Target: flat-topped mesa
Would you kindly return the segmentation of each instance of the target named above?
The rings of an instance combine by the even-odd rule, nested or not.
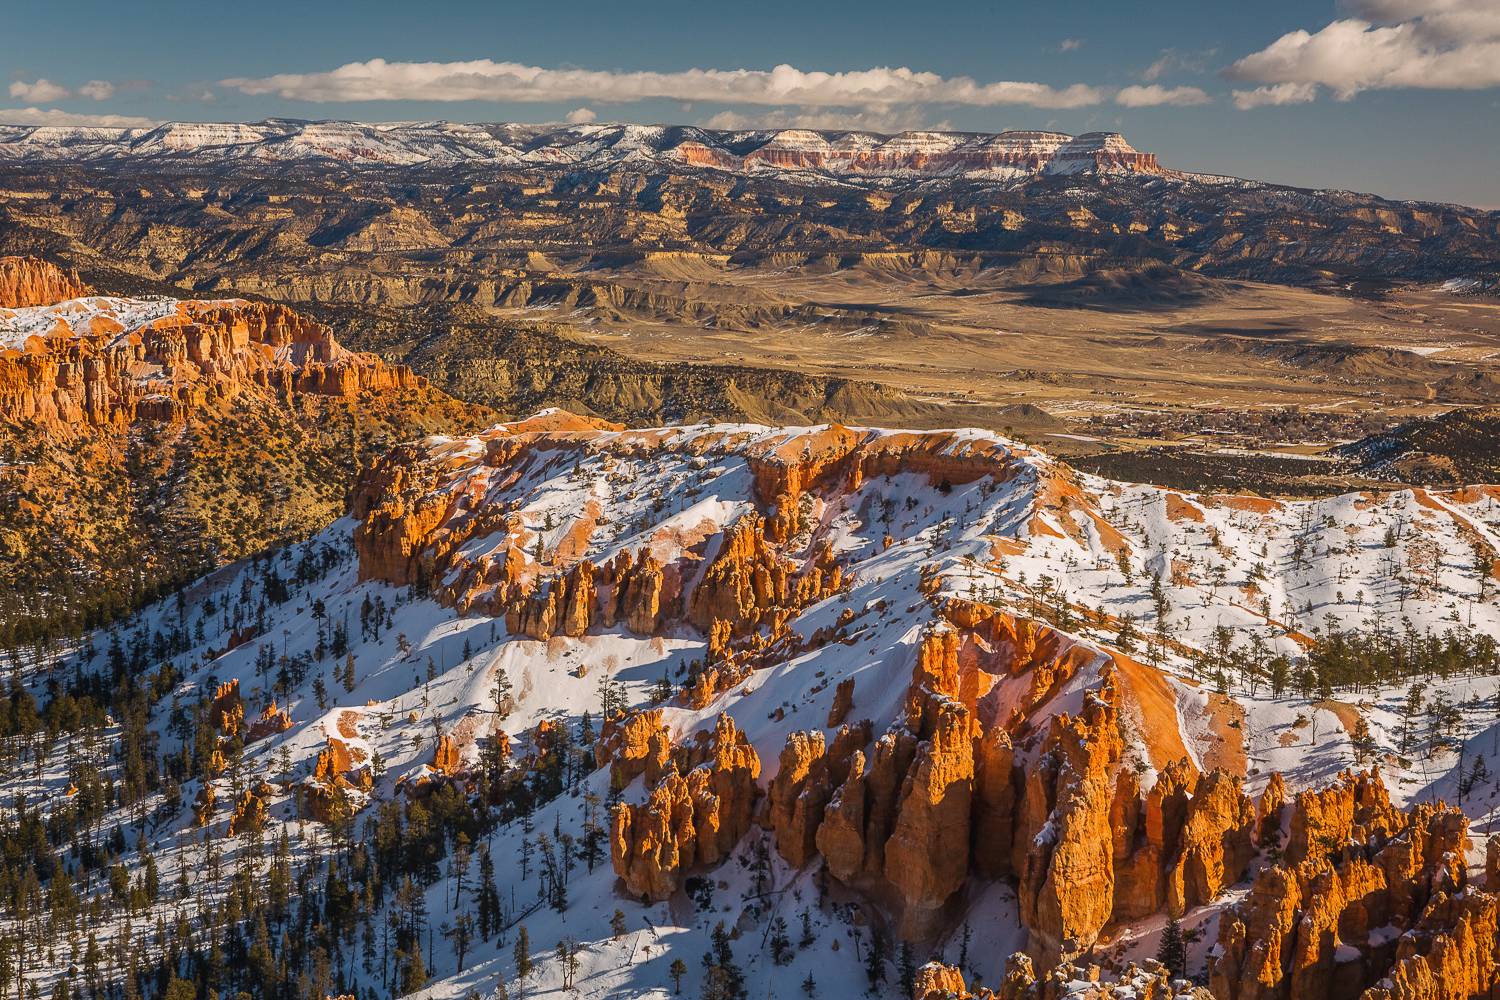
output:
[[[63,269],[49,262],[37,258],[18,256],[0,256],[0,308],[11,309],[50,305],[66,300],[92,294],[92,289],[84,283],[75,271]]]
[[[425,381],[403,366],[390,366],[375,356],[349,351],[337,343],[330,329],[282,305],[233,300],[126,299],[92,296],[0,311],[0,420],[35,425],[60,434],[129,426],[140,420],[177,421],[246,393],[282,401],[299,394],[352,398],[365,391],[420,387]]]
[[[1137,151],[1118,133],[1106,132],[1084,133],[1059,146],[1047,167],[1049,173],[1068,174],[1090,172],[1162,173],[1156,154]]]
[[[412,123],[394,127],[354,122],[298,122],[281,120],[256,123],[168,123],[152,129],[0,128],[0,160],[37,161],[73,160],[100,161],[167,157],[246,166],[280,161],[329,162],[368,167],[426,164],[502,163],[511,168],[590,170],[678,170],[688,167],[742,174],[809,174],[857,180],[918,181],[931,178],[966,177],[989,181],[1022,182],[1045,173],[1165,173],[1153,154],[1137,152],[1116,133],[1088,133],[1076,137],[1053,131],[1022,130],[992,133],[917,130],[891,134],[842,130],[789,129],[746,131],[610,123],[554,126]]]

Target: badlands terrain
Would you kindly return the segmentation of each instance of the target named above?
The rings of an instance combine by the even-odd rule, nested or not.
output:
[[[275,121],[250,125],[0,129],[0,313],[0,997],[847,997],[1008,1000],[1456,1000],[1500,990],[1500,494],[1496,474],[1496,213],[1177,172],[1113,134],[729,132],[624,126],[393,126]]]
[[[351,347],[384,351],[452,393],[517,417],[546,404],[638,423],[710,418],[983,426],[1026,436],[1066,455],[1100,456],[1166,443],[1213,455],[1230,429],[1253,451],[1314,454],[1401,422],[1495,399],[1500,319],[1494,296],[1500,214],[1174,171],[1114,134],[737,132],[619,125],[548,127],[276,122],[247,125],[165,125],[155,129],[12,128],[0,133],[0,246],[12,253],[52,252],[112,287],[197,296],[248,295],[301,305],[337,324]],[[542,363],[564,352],[589,387],[521,375],[509,361],[521,353]],[[1242,455],[1231,472],[1247,482],[1263,471]]]

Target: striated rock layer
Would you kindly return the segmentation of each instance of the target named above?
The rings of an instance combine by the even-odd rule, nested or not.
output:
[[[125,300],[93,296],[0,312],[0,420],[39,426],[63,436],[132,425],[139,420],[179,421],[246,392],[284,401],[299,393],[352,399],[363,391],[418,387],[426,383],[408,369],[341,348],[329,329],[283,306],[239,300],[197,301]],[[20,293],[35,296],[67,280],[29,277],[21,271]]]
[[[37,258],[14,256],[0,256],[0,308],[11,309],[50,305],[70,299],[92,294],[92,289],[81,280],[75,271],[67,270]]]

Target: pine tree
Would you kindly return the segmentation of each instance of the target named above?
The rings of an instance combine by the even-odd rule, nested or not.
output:
[[[513,951],[518,985],[518,995],[524,996],[526,980],[531,976],[534,967],[530,953],[529,933],[526,927],[523,923],[519,928]]]
[[[1157,959],[1169,972],[1174,979],[1185,977],[1187,960],[1186,944],[1179,923],[1175,917],[1171,917],[1163,932],[1157,955]]]
[[[912,951],[909,943],[902,941],[899,957],[899,969],[902,995],[907,996],[912,995],[915,981],[916,969]]]
[[[792,953],[787,924],[783,916],[778,914],[773,920],[769,942],[774,964],[779,966],[787,964],[791,961]]]
[[[480,853],[480,886],[478,891],[477,910],[478,923],[481,939],[487,943],[492,933],[499,932],[501,919],[499,898],[494,879],[494,867],[488,849],[482,849]]]
[[[674,994],[680,994],[682,979],[688,971],[685,963],[681,957],[674,959],[669,968],[669,974],[673,981],[674,987]]]
[[[872,990],[885,980],[886,941],[883,933],[876,927],[872,932],[870,945],[866,955],[866,972],[869,983]]]
[[[403,995],[415,992],[425,986],[428,980],[428,973],[422,956],[422,952],[419,942],[413,941],[412,951],[406,958],[406,962],[402,967],[401,984],[399,993]]]

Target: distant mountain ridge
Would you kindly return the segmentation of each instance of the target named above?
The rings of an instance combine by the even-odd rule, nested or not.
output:
[[[999,134],[912,130],[891,135],[860,131],[794,129],[730,131],[684,126],[649,126],[626,124],[548,125],[501,124],[312,122],[276,119],[253,123],[167,123],[153,128],[116,128],[0,125],[0,159],[15,161],[104,161],[145,158],[269,161],[331,160],[359,166],[404,166],[482,162],[513,167],[608,168],[631,164],[678,169],[692,167],[755,174],[811,172],[833,177],[915,179],[950,176],[1015,182],[1039,175],[1114,173],[1218,179],[1166,170],[1154,153],[1139,151],[1116,132],[1093,132],[1075,136],[1053,131],[1006,131]]]

